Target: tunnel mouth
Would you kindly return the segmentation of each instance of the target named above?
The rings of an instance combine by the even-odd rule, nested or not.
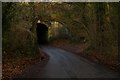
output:
[[[37,35],[37,41],[39,45],[44,45],[48,44],[48,28],[45,24],[41,23],[37,23],[36,31]]]

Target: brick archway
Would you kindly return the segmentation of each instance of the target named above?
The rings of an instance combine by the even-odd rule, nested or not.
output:
[[[37,33],[37,40],[39,45],[43,44],[47,44],[48,42],[48,28],[45,24],[41,23],[37,23],[36,31]]]

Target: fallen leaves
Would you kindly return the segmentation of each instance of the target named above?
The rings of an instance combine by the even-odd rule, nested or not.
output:
[[[2,78],[5,79],[11,79],[15,76],[20,75],[18,74],[22,74],[22,73],[26,68],[32,64],[37,63],[35,62],[41,61],[41,58],[46,59],[49,57],[44,53],[40,51],[40,53],[35,53],[37,54],[30,56],[32,55],[24,55],[26,54],[19,55],[16,57],[12,57],[14,56],[8,53],[4,54],[6,55],[3,54],[3,58],[2,73]]]

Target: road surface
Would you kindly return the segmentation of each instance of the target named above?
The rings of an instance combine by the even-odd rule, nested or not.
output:
[[[49,59],[47,63],[42,67],[40,67],[40,62],[37,63],[26,69],[24,73],[19,77],[24,78],[117,78],[118,76],[118,74],[99,65],[89,61],[89,60],[83,58],[72,53],[56,48],[48,46],[41,46],[42,50],[48,54],[50,58]]]

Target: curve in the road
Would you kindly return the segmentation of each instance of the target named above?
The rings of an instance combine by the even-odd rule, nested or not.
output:
[[[41,63],[39,62],[25,70],[24,74],[21,74],[23,75],[19,77],[26,78],[118,78],[118,74],[99,65],[89,61],[90,60],[87,60],[81,57],[66,51],[56,48],[48,46],[42,46],[42,48],[40,48],[50,56],[48,57],[50,57],[48,62],[41,68]]]

